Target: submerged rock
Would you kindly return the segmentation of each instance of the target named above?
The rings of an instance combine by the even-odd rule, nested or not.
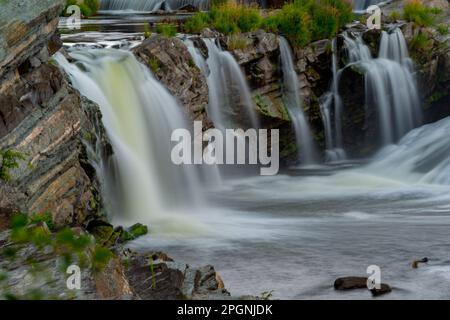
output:
[[[364,289],[368,289],[367,284],[368,277],[355,277],[351,276],[349,277],[345,277],[339,278],[335,280],[334,285],[335,290],[343,290]],[[375,288],[370,290],[372,295],[376,296],[388,293],[392,291],[391,287],[389,285],[382,283],[379,290]]]
[[[367,288],[367,277],[343,277],[335,280],[334,284],[334,288],[337,290],[345,290],[356,289]]]
[[[375,288],[370,290],[373,296],[377,296],[382,295],[388,293],[390,293],[392,290],[390,286],[386,284],[382,283],[380,286],[380,288],[378,289]]]
[[[427,263],[429,261],[428,258],[424,257],[426,258],[422,258],[421,260],[414,260],[412,263],[412,268],[416,269],[417,268],[419,267],[419,263]]]

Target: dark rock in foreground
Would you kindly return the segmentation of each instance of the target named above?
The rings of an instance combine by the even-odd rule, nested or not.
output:
[[[335,280],[334,285],[335,290],[343,290],[364,289],[368,289],[367,284],[368,277],[355,277],[349,276],[351,277],[342,277]],[[371,293],[375,296],[378,296],[393,291],[389,285],[382,283],[380,289],[370,289]]]
[[[133,291],[140,299],[149,300],[209,299],[231,299],[230,294],[224,287],[223,281],[212,266],[206,266],[198,268],[193,268],[186,264],[174,261],[164,253],[158,252],[147,254],[140,254],[129,252],[125,252],[125,260],[128,260],[128,268],[125,274]]]

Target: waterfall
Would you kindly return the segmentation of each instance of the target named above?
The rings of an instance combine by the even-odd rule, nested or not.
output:
[[[421,124],[421,108],[415,79],[406,47],[403,43],[404,40],[400,30],[396,29],[390,34],[384,33],[381,41],[379,58],[372,58],[369,48],[364,43],[361,36],[354,38],[344,33],[344,41],[349,59],[349,66],[359,66],[365,74],[365,97],[366,108],[372,108],[376,110],[378,115],[381,144],[386,145],[397,141],[408,132]]]
[[[383,31],[381,36],[379,52],[379,58],[389,59],[412,68],[413,64],[411,59],[410,59],[406,41],[402,32],[399,28],[396,28],[390,33]]]
[[[193,42],[189,39],[185,39],[184,42],[188,50],[196,65],[200,70],[205,77],[207,78],[209,74],[209,70],[206,61],[198,49],[195,47]]]
[[[256,113],[250,90],[244,75],[239,65],[230,53],[222,50],[213,39],[203,39],[208,49],[208,58],[206,62],[209,73],[204,70],[207,81],[209,92],[209,103],[207,112],[215,127],[222,130],[244,127],[245,128],[259,128],[259,122]]]
[[[100,5],[100,10],[105,11],[109,11],[113,10],[117,11],[122,10],[130,10],[147,12],[151,12],[161,10],[171,11],[172,10],[177,10],[187,6],[192,6],[197,8],[201,10],[207,10],[210,4],[210,0],[101,0]]]
[[[342,127],[342,101],[338,91],[339,78],[342,70],[338,70],[337,40],[335,37],[332,42],[332,76],[331,90],[322,97],[321,97],[319,101],[321,114],[324,125],[326,144],[326,160],[329,162],[333,162],[346,159],[346,154],[343,148]],[[331,107],[334,107],[333,112],[334,116],[332,120],[331,116]],[[334,122],[334,128],[332,125]]]
[[[299,80],[293,64],[293,58],[290,46],[285,38],[279,37],[280,54],[283,77],[283,99],[295,130],[297,143],[301,159],[304,164],[313,164],[316,159],[316,154],[312,134],[307,120],[303,110],[303,106],[299,90]]]
[[[397,178],[408,183],[429,183],[450,185],[450,145],[447,140],[450,135],[450,116],[435,123],[426,125],[413,130],[403,137],[397,145],[391,145],[380,151],[371,164],[367,167],[368,171],[384,176],[392,178]]]
[[[98,172],[99,175],[109,175],[100,180],[117,182],[116,193],[105,195],[105,201],[118,201],[121,206],[114,206],[112,214],[114,218],[123,219],[125,214],[128,220],[135,221],[156,223],[167,220],[171,213],[186,205],[201,201],[199,180],[197,168],[173,165],[170,158],[172,129],[189,128],[183,116],[181,107],[169,93],[150,73],[147,68],[141,65],[131,53],[112,49],[94,50],[72,51],[70,55],[77,62],[69,63],[62,54],[57,54],[55,58],[69,76],[74,86],[84,95],[99,104],[103,117],[103,122],[114,151],[117,172]]]

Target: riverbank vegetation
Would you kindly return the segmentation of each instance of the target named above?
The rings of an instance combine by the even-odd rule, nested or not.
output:
[[[413,22],[420,26],[431,26],[435,24],[437,15],[442,14],[442,10],[438,8],[429,7],[425,5],[419,0],[409,0],[405,5],[403,11],[403,17],[406,21]]]
[[[0,149],[0,181],[3,181],[2,180],[6,182],[10,180],[11,178],[10,171],[19,167],[19,162],[25,160],[25,155],[24,155],[19,152],[12,150],[7,150],[1,151]]]
[[[280,33],[287,37],[294,46],[303,46],[312,41],[325,38],[332,38],[337,34],[340,28],[353,19],[352,7],[349,1],[341,0],[294,0],[294,2],[284,4],[282,8],[269,14],[264,14],[257,6],[240,5],[233,2],[227,2],[214,5],[209,12],[201,12],[196,14],[184,24],[185,32],[194,33],[199,33],[206,28],[212,28],[226,35],[237,34],[251,31],[261,28],[267,31]]]
[[[84,0],[80,1],[76,0],[66,0],[66,6],[64,11],[64,15],[67,14],[67,8],[72,5],[78,5],[80,8],[81,13],[84,17],[88,17],[92,16],[96,14],[100,6],[100,1],[98,0]]]

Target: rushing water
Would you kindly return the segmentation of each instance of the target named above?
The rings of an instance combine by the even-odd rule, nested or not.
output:
[[[213,264],[224,279],[226,286],[234,295],[255,294],[274,289],[274,297],[303,299],[318,298],[372,298],[367,289],[341,293],[332,289],[336,277],[359,275],[364,276],[367,266],[374,264],[381,267],[383,281],[393,286],[393,292],[380,298],[395,299],[449,298],[450,250],[450,148],[447,140],[450,135],[450,118],[410,131],[409,115],[414,114],[412,107],[395,100],[394,93],[403,99],[403,89],[410,94],[415,85],[411,62],[402,44],[402,35],[395,31],[382,34],[379,58],[373,58],[361,38],[346,38],[350,63],[363,67],[367,80],[378,75],[387,94],[390,108],[399,107],[400,115],[388,113],[393,142],[378,153],[368,165],[346,168],[342,164],[328,165],[320,168],[291,170],[274,177],[255,177],[224,180],[221,188],[202,188],[203,169],[171,166],[168,152],[171,129],[189,127],[178,103],[129,52],[110,49],[92,50],[85,48],[71,51],[72,64],[59,54],[56,59],[69,75],[75,87],[99,105],[103,115],[103,121],[115,151],[114,166],[99,169],[98,173],[111,183],[105,195],[113,210],[114,222],[143,222],[151,225],[151,234],[132,243],[137,250],[163,250],[173,257],[195,265]],[[231,77],[234,83],[232,96],[238,97],[239,105],[250,105],[248,88],[237,64],[211,40],[206,40],[210,56],[207,62],[189,40],[186,44],[194,60],[207,78],[212,101],[228,111],[216,118],[218,125],[237,125],[232,101],[225,105],[221,90],[229,90],[221,76]],[[335,104],[339,71],[333,63],[333,84],[322,102],[328,149],[335,150],[339,144],[338,113]],[[282,48],[284,74],[296,81],[288,44]],[[430,261],[416,270],[411,268],[412,260],[428,257]],[[302,112],[301,103],[294,89],[295,112]],[[397,131],[398,121],[406,122],[404,133]],[[371,85],[367,94],[376,96],[377,91]],[[401,85],[407,80],[411,80],[409,87]],[[214,112],[214,105],[207,112]],[[373,108],[382,107],[374,103]]]
[[[170,160],[171,148],[171,134],[174,129],[189,127],[177,102],[168,92],[150,73],[147,68],[139,64],[132,53],[110,49],[94,50],[96,49],[71,51],[71,57],[77,61],[71,65],[60,53],[55,58],[69,75],[74,86],[84,95],[99,104],[103,117],[104,124],[114,150],[118,172],[102,172],[98,174],[109,176],[101,180],[116,181],[117,185],[115,194],[105,194],[106,201],[114,201],[113,217],[120,220],[143,221],[154,224],[172,219],[170,212],[183,207],[187,201],[192,205],[199,201],[200,188],[199,177],[196,168],[174,166]]]
[[[346,159],[346,154],[343,148],[342,127],[342,113],[343,109],[342,102],[338,89],[339,81],[341,72],[338,68],[337,39],[335,38],[332,42],[332,76],[331,90],[322,96],[319,102],[320,106],[321,114],[324,125],[326,145],[326,161],[330,162],[334,162]]]
[[[211,0],[101,0],[100,5],[100,9],[104,11],[120,11],[127,10],[151,12],[161,10],[165,10],[167,11],[180,9],[187,6],[192,6],[202,10],[208,10],[211,4]],[[379,5],[390,1],[384,0],[352,0],[353,9],[357,12],[363,11],[371,5]],[[253,1],[245,0],[239,2],[251,4],[256,2],[261,8],[267,8],[267,1],[263,0]]]
[[[379,5],[390,2],[389,0],[352,0],[353,6],[354,11],[358,12],[362,12],[366,10],[369,6],[374,5]]]
[[[297,144],[303,164],[312,164],[317,161],[314,143],[311,131],[306,117],[303,111],[303,105],[299,89],[300,82],[294,67],[293,58],[289,44],[285,38],[279,36],[280,55],[281,65],[283,76],[283,100],[292,122],[296,135]]]
[[[340,276],[364,276],[368,265],[380,265],[382,280],[393,287],[393,292],[380,299],[398,299],[449,298],[450,246],[450,192],[449,168],[450,154],[447,139],[450,133],[450,117],[437,123],[413,130],[396,146],[391,146],[381,152],[370,165],[345,170],[334,167],[323,167],[322,176],[293,172],[273,177],[259,177],[230,181],[218,192],[211,192],[208,197],[216,203],[203,218],[208,227],[207,232],[192,237],[170,236],[159,234],[138,240],[132,245],[137,249],[164,249],[176,258],[198,264],[214,264],[233,294],[259,294],[264,291],[274,290],[274,298],[312,299],[370,299],[372,295],[366,290],[339,292],[333,289],[333,281]],[[411,268],[412,260],[428,257],[431,262],[416,269]]]
[[[206,62],[209,72],[206,76],[209,90],[209,105],[207,111],[216,128],[221,129],[245,127],[259,128],[259,125],[249,87],[243,73],[235,59],[230,53],[221,49],[216,43],[214,39],[203,39],[208,49],[208,58]]]
[[[105,11],[119,11],[130,10],[137,11],[152,12],[160,10],[164,10],[168,11],[181,9],[188,6],[192,6],[201,10],[206,10],[209,8],[210,2],[209,0],[101,0],[100,5],[100,10]]]
[[[368,47],[364,43],[360,35],[355,38],[349,35],[344,35],[350,63],[351,66],[359,66],[365,74],[365,98],[366,107],[377,111],[379,122],[379,134],[382,145],[387,145],[396,141],[421,123],[421,109],[416,82],[402,32],[396,28],[390,35],[384,32],[381,40],[379,58],[373,58]]]

